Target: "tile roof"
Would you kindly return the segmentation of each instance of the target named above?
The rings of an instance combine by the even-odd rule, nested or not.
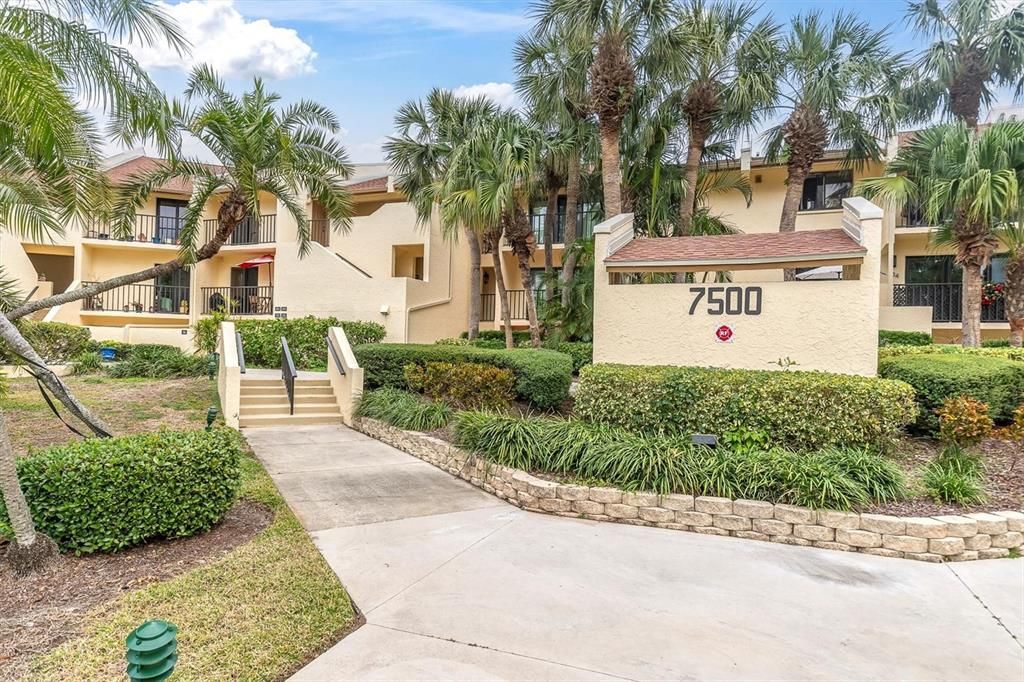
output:
[[[140,156],[128,160],[107,170],[105,175],[114,185],[124,183],[134,176],[149,172],[162,166],[164,160],[146,156]],[[154,189],[158,191],[191,195],[192,191],[192,182],[186,178],[175,178]],[[204,164],[213,171],[220,171],[223,167],[211,164]]]
[[[348,191],[353,193],[376,192],[386,192],[388,187],[388,175],[381,176],[367,179],[358,180],[350,184],[346,183],[345,186]]]
[[[769,233],[634,239],[604,260],[607,264],[644,263],[697,263],[733,263],[767,261],[779,261],[822,260],[830,258],[859,256],[867,250],[841,229]]]

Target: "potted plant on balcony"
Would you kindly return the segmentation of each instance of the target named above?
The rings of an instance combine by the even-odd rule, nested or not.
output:
[[[142,232],[139,232],[136,238],[138,242],[143,242],[147,241],[146,235]]]
[[[1005,286],[1003,283],[986,283],[983,288],[982,297],[982,306],[989,306],[993,305],[1004,298]]]
[[[161,240],[159,236],[154,235],[151,239],[152,243],[155,244],[160,244]]]
[[[134,301],[132,304],[132,309],[133,307],[134,312],[139,313],[143,312],[143,305],[142,303],[138,301]]]

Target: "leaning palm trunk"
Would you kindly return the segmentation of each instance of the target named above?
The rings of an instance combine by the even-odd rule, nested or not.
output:
[[[484,251],[491,253],[494,266],[496,292],[499,303],[504,330],[506,348],[514,348],[508,295],[504,279],[501,254],[501,244],[503,229],[500,224],[498,227],[487,232],[484,236]]]
[[[56,556],[57,550],[55,543],[47,536],[36,531],[28,504],[19,483],[14,452],[9,437],[4,412],[0,408],[0,490],[14,537],[14,541],[7,550],[6,557],[17,575],[23,575],[39,569],[48,561]]]
[[[571,300],[571,290],[577,258],[577,254],[573,246],[577,238],[578,206],[581,178],[579,156],[574,152],[569,155],[566,191],[566,209],[565,214],[563,259],[561,275],[561,301],[563,308],[567,308]]]
[[[1024,248],[1016,252],[1011,252],[1006,265],[1006,285],[1004,294],[1006,309],[1010,330],[1010,345],[1014,347],[1021,347],[1024,340]]]
[[[481,251],[479,237],[475,230],[467,226],[465,231],[470,253],[470,297],[468,327],[468,339],[473,340],[478,338],[481,316]]]
[[[0,314],[0,338],[14,354],[24,359],[30,366],[33,373],[42,383],[69,411],[73,415],[84,423],[97,435],[103,437],[111,435],[108,426],[97,416],[70,394],[66,386],[47,366],[44,360],[31,346],[8,318]]]

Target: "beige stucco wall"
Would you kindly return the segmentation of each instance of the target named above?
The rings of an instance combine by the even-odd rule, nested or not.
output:
[[[20,289],[26,296],[37,283],[38,275],[32,263],[21,244],[20,240],[12,234],[0,230],[0,265],[4,268],[6,275],[18,283]]]
[[[884,305],[879,308],[879,328],[883,330],[896,331],[907,331],[927,333],[932,333],[932,308],[919,306],[898,306]]]
[[[610,285],[603,258],[608,254],[608,244],[620,234],[632,231],[632,218],[606,221],[595,229],[598,263],[595,269],[594,362],[658,365],[710,366],[753,369],[780,369],[774,362],[787,357],[796,362],[796,368],[872,376],[876,373],[877,357],[879,262],[882,213],[877,207],[862,199],[846,199],[846,216],[860,224],[868,251],[857,280],[792,282],[767,281],[756,284],[762,288],[762,311],[760,315],[709,316],[706,305],[698,305],[693,315],[688,314],[697,289],[706,291],[710,285],[676,284]],[[715,331],[720,324],[729,324],[735,332],[731,343],[717,342]]]

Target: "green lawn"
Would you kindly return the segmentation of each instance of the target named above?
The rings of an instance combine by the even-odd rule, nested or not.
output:
[[[349,597],[256,459],[250,455],[244,459],[240,498],[260,502],[275,513],[271,525],[250,542],[232,550],[210,564],[127,593],[88,612],[79,623],[81,635],[34,659],[28,680],[123,680],[125,635],[149,617],[169,620],[179,627],[179,662],[174,680],[280,680],[337,639],[355,624],[355,611]],[[205,379],[169,380],[120,380],[89,378],[69,381],[87,405],[98,410],[118,433],[147,431],[165,425],[177,428],[201,427],[207,405],[216,404],[215,386]],[[73,438],[43,405],[34,383],[10,381],[11,393],[0,402],[12,424],[18,425],[14,440],[17,451]]]

